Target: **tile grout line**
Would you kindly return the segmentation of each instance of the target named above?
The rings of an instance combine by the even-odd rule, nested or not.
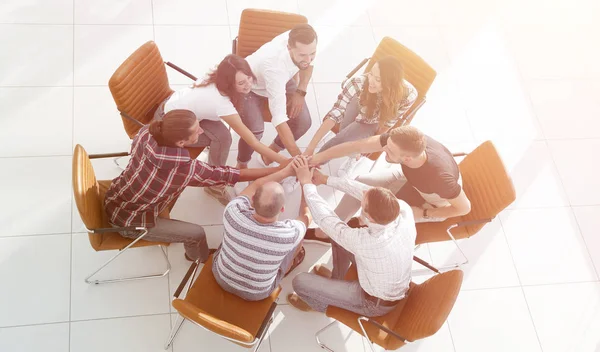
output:
[[[506,245],[507,245],[516,274],[519,282],[519,286],[523,297],[526,304],[527,309],[531,322],[535,332],[539,347],[541,352],[543,349],[537,326],[536,326],[534,318],[531,312],[531,309],[525,293],[524,286],[519,274],[518,269],[516,265],[513,252],[507,237],[501,217],[498,216],[498,219]]]
[[[70,221],[71,232],[70,239],[70,249],[69,292],[69,339],[68,337],[69,344],[68,351],[71,352],[71,338],[72,340],[71,331],[72,307],[72,283],[73,279],[72,275],[73,271],[73,202],[74,196],[73,191],[73,187],[71,184],[70,195],[71,193],[70,202],[70,214],[71,212]],[[75,129],[75,29],[75,0],[72,0],[72,12],[73,16],[72,33],[72,124],[71,147],[71,152],[73,149],[73,145],[75,141],[74,135]]]

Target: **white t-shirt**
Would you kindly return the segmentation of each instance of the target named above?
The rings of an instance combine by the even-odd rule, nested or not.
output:
[[[173,94],[165,104],[164,111],[166,113],[172,110],[181,109],[189,110],[193,112],[200,121],[205,119],[219,121],[222,116],[234,115],[238,113],[234,106],[228,97],[221,95],[214,83],[209,85],[201,87],[188,87],[175,92]],[[197,81],[198,85],[201,80]]]

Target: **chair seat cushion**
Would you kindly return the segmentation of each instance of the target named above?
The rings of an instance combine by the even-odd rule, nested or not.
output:
[[[266,299],[259,301],[247,301],[222,289],[213,276],[212,271],[213,257],[211,256],[204,265],[198,277],[183,300],[177,299],[173,301],[173,306],[183,316],[218,334],[244,342],[251,343],[256,337],[272,305],[276,301],[281,290],[280,286]]]
[[[448,227],[461,221],[460,217],[454,217],[441,222],[424,222],[416,224],[417,234],[415,245],[434,242],[445,241],[451,240],[446,231]],[[470,235],[467,231],[467,227],[458,227],[452,229],[451,232],[456,239],[468,238]]]

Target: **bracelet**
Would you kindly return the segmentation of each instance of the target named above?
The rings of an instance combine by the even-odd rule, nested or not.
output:
[[[296,88],[296,93],[300,94],[303,97],[305,97],[307,93],[307,92],[298,88],[297,90]]]

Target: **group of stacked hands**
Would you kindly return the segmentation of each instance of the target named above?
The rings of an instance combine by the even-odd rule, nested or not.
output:
[[[141,128],[133,141],[130,162],[107,192],[104,203],[110,224],[115,227],[137,226],[148,228],[145,240],[184,243],[187,260],[204,262],[214,251],[212,272],[223,289],[251,302],[269,297],[285,276],[301,263],[305,254],[303,240],[311,240],[332,246],[333,270],[317,264],[313,273],[300,273],[293,278],[294,293],[287,300],[297,309],[323,311],[331,304],[366,316],[381,316],[392,310],[407,293],[411,278],[411,266],[416,235],[415,222],[438,221],[469,213],[470,203],[462,189],[460,171],[451,153],[440,143],[411,126],[394,127],[415,101],[418,92],[404,79],[401,62],[392,57],[381,58],[366,75],[349,79],[303,154],[295,143],[310,128],[311,118],[304,98],[317,48],[317,34],[310,25],[302,24],[278,36],[246,58],[229,54],[213,71],[190,87],[175,92],[160,104],[150,125]],[[158,217],[188,186],[200,186],[224,205],[224,239],[216,251],[208,249],[205,232],[200,225]],[[326,176],[317,167],[332,159],[349,156],[344,169],[348,171],[361,154],[383,152],[387,161],[400,166],[361,175],[357,178]],[[298,219],[280,219],[287,194],[284,179],[301,185],[303,194]],[[334,210],[318,193],[316,185],[327,185],[343,192],[344,196]],[[268,147],[260,142],[264,128],[264,105],[279,135]],[[240,136],[236,168],[225,166],[233,138],[224,122]],[[208,164],[191,158],[186,147],[210,147]],[[340,125],[339,133],[315,152],[322,139],[336,124]],[[266,167],[255,169],[246,167],[255,150]],[[254,181],[238,195],[232,194],[231,186],[240,181]],[[343,280],[352,263],[357,267],[358,279],[354,281]],[[123,231],[122,236],[136,238],[139,232]],[[293,156],[290,160],[278,153],[284,148]],[[319,229],[307,229],[312,220]]]

